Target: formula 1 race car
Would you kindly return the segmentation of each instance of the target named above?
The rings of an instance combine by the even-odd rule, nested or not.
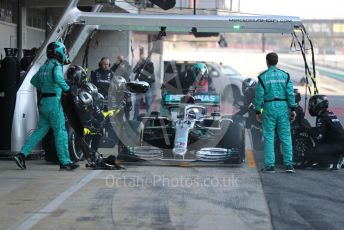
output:
[[[231,116],[223,116],[218,112],[220,107],[220,96],[215,94],[200,94],[192,96],[176,94],[166,94],[163,98],[162,109],[167,113],[163,116],[158,112],[152,112],[150,116],[143,116],[140,121],[128,121],[123,124],[120,134],[120,142],[118,148],[118,159],[126,161],[155,160],[200,161],[207,162],[242,163],[245,158],[245,133],[244,124],[231,119]]]

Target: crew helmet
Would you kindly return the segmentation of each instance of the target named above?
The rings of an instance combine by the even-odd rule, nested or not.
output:
[[[308,106],[309,114],[312,116],[317,116],[322,109],[325,109],[329,107],[329,102],[327,96],[323,95],[314,95],[309,99]]]
[[[76,65],[74,65],[70,67],[67,72],[67,78],[70,82],[70,83],[75,85],[80,86],[85,83],[86,83],[87,77],[86,71],[80,66]]]
[[[252,78],[246,78],[242,83],[242,93],[245,94],[246,89],[251,88],[256,88],[257,84],[257,81]]]
[[[51,42],[47,47],[46,54],[48,59],[50,59],[54,58],[58,61],[63,65],[65,65],[70,64],[70,63],[67,51],[64,44],[58,41],[54,41],[56,42]]]

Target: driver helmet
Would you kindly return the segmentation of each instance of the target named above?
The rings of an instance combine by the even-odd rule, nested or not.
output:
[[[301,95],[298,89],[295,88],[294,91],[295,103],[299,103],[301,100]]]
[[[93,83],[87,82],[83,84],[82,84],[81,88],[90,94],[92,97],[96,97],[98,93],[98,89],[97,88]]]
[[[309,99],[308,106],[309,114],[312,116],[317,116],[321,110],[326,109],[329,107],[329,102],[327,96],[323,95],[314,95]]]
[[[87,108],[93,105],[93,99],[91,95],[91,94],[84,90],[80,90],[78,94],[77,100],[80,106]]]
[[[198,109],[194,108],[196,109],[192,109],[187,112],[187,117],[190,119],[196,119],[197,117],[197,113],[199,112]]]
[[[46,54],[48,59],[50,59],[54,58],[58,61],[63,65],[67,65],[70,64],[70,63],[67,51],[64,44],[58,41],[54,41],[56,42],[51,42],[47,47]]]
[[[192,69],[192,75],[194,79],[198,81],[202,79],[203,77],[207,77],[208,75],[208,69],[206,65],[206,64],[199,62],[195,64],[194,65]]]
[[[75,85],[80,86],[85,83],[86,83],[87,77],[86,71],[80,66],[76,65],[74,65],[70,67],[67,72],[67,78],[70,82],[70,83]]]

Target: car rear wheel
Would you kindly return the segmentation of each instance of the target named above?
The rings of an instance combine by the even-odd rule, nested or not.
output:
[[[224,122],[222,125],[223,130],[226,130],[219,144],[220,146],[218,147],[229,149],[233,149],[238,151],[238,158],[232,159],[225,161],[225,163],[231,163],[240,164],[244,161],[245,157],[245,131],[244,124],[242,123],[236,122],[232,123],[228,121],[230,123],[226,125],[227,121],[222,121]]]
[[[59,160],[57,154],[55,142],[55,138],[52,130],[51,128],[44,139],[43,138],[42,145],[43,149],[45,152],[45,159],[47,162],[54,163],[59,163]],[[76,140],[74,131],[71,126],[70,127],[68,123],[66,123],[66,127],[68,138],[68,146],[70,158],[73,161],[80,161],[84,160],[84,156],[79,144]]]
[[[307,158],[306,160],[306,155],[311,149],[315,147],[315,144],[313,140],[308,134],[307,132],[298,132],[293,135],[292,139],[293,143],[293,160],[295,164],[295,166],[300,168],[304,167],[309,164]]]

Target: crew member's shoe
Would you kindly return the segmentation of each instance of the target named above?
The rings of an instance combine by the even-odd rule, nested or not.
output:
[[[22,170],[26,169],[25,158],[26,158],[24,154],[23,153],[19,153],[15,155],[14,158],[15,161],[19,168],[24,169]]]
[[[69,171],[73,170],[77,168],[79,168],[79,164],[73,163],[75,162],[71,162],[69,163],[64,165],[60,164],[60,170],[64,170]]]
[[[273,166],[266,166],[263,170],[264,172],[271,173],[275,173],[275,167]]]
[[[288,173],[294,173],[295,171],[293,166],[291,165],[287,165],[285,171]]]

